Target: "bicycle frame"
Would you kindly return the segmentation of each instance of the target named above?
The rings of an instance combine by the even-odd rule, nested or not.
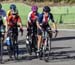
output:
[[[27,46],[27,50],[29,53],[31,55],[33,51],[36,52],[36,46],[37,42],[35,41],[37,41],[36,36],[37,38],[37,35],[33,27],[31,27],[29,33],[30,31],[30,35],[28,37],[28,42],[30,42],[26,44]]]
[[[43,30],[42,33],[42,42],[40,55],[40,60],[43,56],[44,61],[46,56],[46,51],[48,51],[48,57],[49,59],[49,55],[51,51],[51,38],[49,36],[49,32],[48,34],[47,30]]]
[[[17,44],[17,36],[16,33],[14,34],[13,31],[10,28],[8,32],[9,35],[8,35],[11,41],[11,43],[10,46],[8,46],[9,56],[12,56],[14,54],[14,56],[16,58],[16,54],[15,51],[17,50],[17,57],[18,57],[18,44]],[[10,49],[12,47],[13,49],[12,49],[12,53],[11,53],[11,49]],[[11,47],[9,48],[9,47]],[[15,49],[17,49],[15,50]]]

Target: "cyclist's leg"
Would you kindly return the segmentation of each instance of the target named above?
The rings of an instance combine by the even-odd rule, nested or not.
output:
[[[7,37],[10,37],[10,45],[7,45],[8,55],[9,53],[9,58],[11,59],[13,54],[13,50],[12,39],[11,37],[13,36],[10,34],[13,34],[9,32],[12,31],[12,28],[9,28],[8,30]]]
[[[49,24],[47,24],[46,29],[48,33],[50,38],[52,38],[52,34],[51,27],[50,28]]]
[[[13,51],[12,45],[8,46],[10,45],[7,45],[8,54],[10,59],[12,59]]]
[[[18,58],[19,50],[17,40],[18,42],[18,29],[15,30],[14,28],[15,32],[14,30],[13,34],[14,32],[13,36],[13,40],[14,44],[13,42],[14,50],[14,54],[15,58]]]
[[[42,36],[42,32],[39,28],[37,32],[38,32],[38,36],[37,34],[38,38],[37,47],[38,50],[36,51],[39,51],[41,46]]]
[[[37,26],[35,22],[33,25],[33,36],[32,45],[34,49],[34,52],[36,52],[37,48]]]
[[[15,49],[18,56],[19,53],[18,42],[17,43],[18,37],[17,35],[15,38],[15,44],[14,44],[16,49]]]
[[[27,36],[31,35],[31,29],[29,29],[33,26],[29,23],[28,22],[27,34]]]

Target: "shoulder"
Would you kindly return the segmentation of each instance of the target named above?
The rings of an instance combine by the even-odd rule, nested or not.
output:
[[[10,19],[14,17],[11,15],[7,18]]]
[[[6,11],[3,9],[1,9],[0,12],[3,17],[7,16],[6,15]]]
[[[5,12],[4,8],[3,10],[2,8],[0,11]]]
[[[0,12],[3,14],[7,12],[3,9],[0,10]]]
[[[49,16],[53,16],[53,14],[51,13],[49,13]]]
[[[10,13],[12,11],[8,10],[7,13]]]
[[[7,12],[3,9],[1,9],[0,12],[2,12],[2,14],[5,14]]]
[[[17,17],[18,18],[20,19],[21,18],[18,14]]]
[[[9,9],[7,12],[7,16],[8,16],[12,13],[11,12]]]
[[[27,15],[30,15],[34,13],[32,11],[28,13],[30,14]]]

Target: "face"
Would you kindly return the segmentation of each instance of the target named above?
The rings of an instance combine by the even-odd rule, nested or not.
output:
[[[48,16],[48,12],[44,12],[44,15],[47,16]]]

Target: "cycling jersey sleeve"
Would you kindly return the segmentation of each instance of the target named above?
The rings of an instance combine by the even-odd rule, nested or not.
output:
[[[12,16],[8,16],[10,17],[7,17],[7,22],[10,22],[12,18]]]
[[[4,20],[6,20],[6,14],[5,10],[2,9],[0,12]]]
[[[44,14],[39,14],[38,17],[38,23],[41,24],[42,23],[43,15]]]
[[[49,13],[49,20],[50,18],[52,22],[56,22],[54,20],[53,14],[51,13]]]
[[[11,10],[7,11],[7,17],[10,16],[10,11]]]
[[[28,15],[28,22],[32,22],[31,21],[30,17],[31,19],[31,13],[32,13],[31,11]]]
[[[18,21],[17,22],[21,23],[21,19],[19,15],[18,17]]]

